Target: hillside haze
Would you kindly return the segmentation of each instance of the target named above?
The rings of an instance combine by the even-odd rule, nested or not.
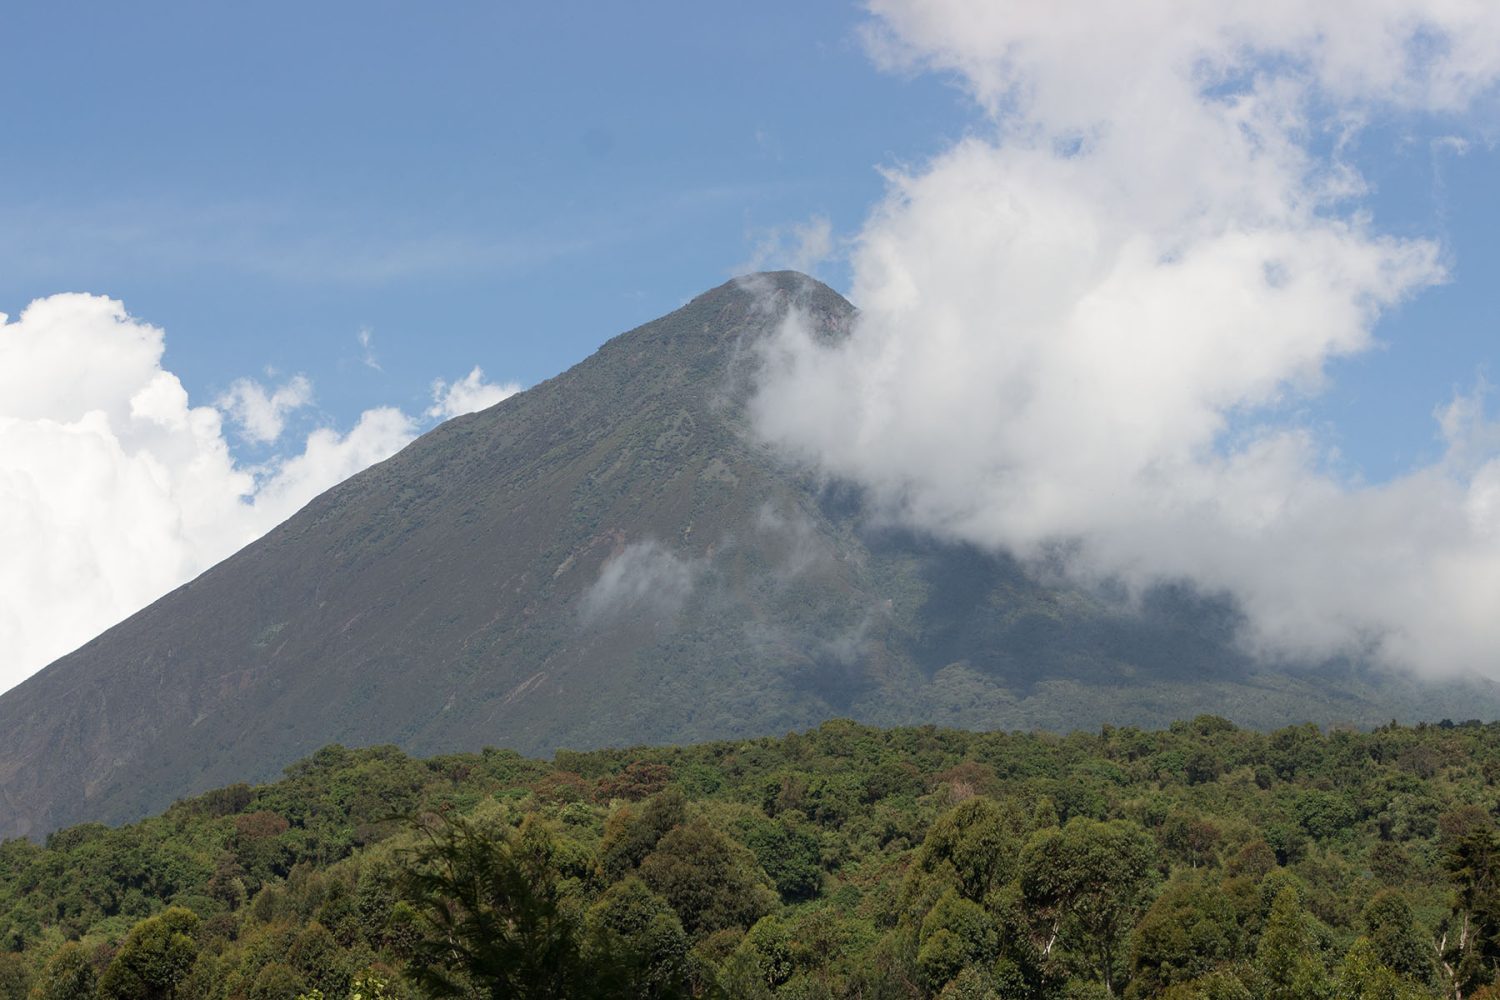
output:
[[[319,745],[394,743],[419,754],[492,745],[545,755],[556,749],[776,734],[841,715],[877,724],[936,723],[982,728],[1091,728],[1103,723],[1155,725],[1209,711],[1249,725],[1497,715],[1500,699],[1486,682],[1431,686],[1336,664],[1302,672],[1256,665],[1235,650],[1233,609],[1169,587],[1135,602],[1038,578],[1007,558],[905,532],[870,518],[857,487],[825,481],[759,445],[744,415],[760,364],[756,346],[796,307],[828,338],[844,334],[854,308],[823,284],[784,271],[727,284],[609,343],[571,370],[480,413],[446,422],[391,458],[322,495],[275,531],[0,697],[0,836],[37,835],[73,822],[132,820],[187,794],[237,781],[266,779]]]

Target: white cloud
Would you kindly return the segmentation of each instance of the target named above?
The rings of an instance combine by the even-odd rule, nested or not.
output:
[[[1344,482],[1322,471],[1327,455],[1315,437],[1280,418],[1286,402],[1319,390],[1329,361],[1367,349],[1381,312],[1447,277],[1434,242],[1382,235],[1359,207],[1364,182],[1341,155],[1351,132],[1387,113],[1458,115],[1500,77],[1500,6],[1463,0],[1380,0],[1352,13],[1347,5],[1276,0],[1252,7],[1171,0],[1056,5],[988,0],[874,0],[870,46],[884,63],[956,73],[990,117],[987,126],[914,172],[891,172],[887,193],[854,245],[852,297],[863,311],[850,341],[836,351],[815,346],[793,321],[776,344],[756,415],[764,434],[835,472],[865,482],[890,514],[942,535],[1038,557],[1069,551],[1075,574],[1136,584],[1184,578],[1239,599],[1251,621],[1245,640],[1267,654],[1315,658],[1351,649],[1432,672],[1500,669],[1500,451],[1477,398],[1458,401],[1442,414],[1450,452],[1441,463],[1376,487]]]
[[[432,383],[433,405],[426,410],[427,417],[443,420],[485,409],[521,391],[521,386],[516,383],[497,384],[485,382],[482,369],[477,365],[463,378],[451,383],[438,379]]]
[[[325,489],[400,449],[419,432],[419,420],[391,407],[368,409],[346,434],[321,427],[296,446],[253,468],[238,465],[225,437],[224,414],[214,407],[192,405],[178,377],[163,368],[164,331],[128,316],[122,303],[98,296],[68,293],[34,301],[13,321],[0,313],[0,554],[0,691],[5,689],[265,533]],[[281,437],[285,415],[311,399],[311,384],[299,376],[272,391],[248,380],[238,382],[219,402],[252,440],[267,442]],[[476,373],[459,395],[490,391]]]
[[[834,248],[832,224],[827,216],[815,215],[804,222],[770,228],[759,233],[750,258],[736,269],[738,273],[788,268],[808,273],[814,273],[818,266],[832,255]]]
[[[305,376],[298,375],[271,391],[254,379],[244,378],[236,380],[214,405],[230,416],[247,439],[259,443],[270,443],[280,438],[285,427],[285,419],[288,413],[306,406],[312,402],[312,385]]]
[[[652,538],[628,545],[605,562],[597,579],[581,597],[580,616],[584,624],[589,625],[612,621],[627,615],[647,615],[659,621],[674,619],[689,597],[701,567],[698,561],[680,557]]]
[[[365,366],[377,371],[384,371],[374,353],[373,342],[373,333],[369,328],[361,327],[357,333],[357,340],[361,348],[362,354],[361,361]]]
[[[259,481],[253,498],[256,509],[268,511],[266,529],[284,520],[325,489],[390,456],[411,441],[418,432],[417,422],[398,408],[380,407],[364,411],[352,429],[343,435],[330,428],[321,428],[308,435],[301,453],[278,460]]]

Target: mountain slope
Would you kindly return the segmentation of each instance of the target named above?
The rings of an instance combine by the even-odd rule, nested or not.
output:
[[[831,290],[798,274],[780,273],[718,287],[670,315],[616,338],[570,371],[485,411],[445,423],[392,458],[322,495],[274,532],[0,697],[0,835],[35,834],[77,821],[134,819],[184,794],[240,780],[264,779],[321,744],[394,742],[419,753],[494,744],[542,754],[561,746],[677,741],[786,731],[841,714],[876,723],[935,722],[984,727],[1091,727],[1102,721],[1158,723],[1207,711],[1258,726],[1305,719],[1375,722],[1395,717],[1496,714],[1493,688],[1421,688],[1347,669],[1304,676],[1261,671],[1232,650],[1233,614],[1185,593],[1162,591],[1132,612],[1098,594],[1038,583],[1009,560],[868,524],[856,489],[824,483],[764,450],[747,430],[742,406],[756,373],[755,343],[795,304],[831,337],[847,326],[853,308]]]

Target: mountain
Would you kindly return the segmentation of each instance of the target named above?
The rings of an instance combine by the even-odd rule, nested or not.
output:
[[[495,745],[527,752],[782,733],[840,715],[882,725],[922,722],[1004,729],[1164,723],[1206,711],[1257,727],[1307,719],[1367,724],[1401,718],[1500,714],[1500,695],[1491,684],[1424,686],[1345,664],[1299,672],[1256,665],[1234,649],[1234,610],[1179,588],[1162,588],[1132,607],[1110,594],[1037,579],[1012,560],[877,524],[853,485],[827,482],[758,444],[744,413],[760,362],[756,346],[794,305],[831,338],[847,330],[854,308],[825,285],[787,271],[724,284],[667,316],[615,338],[570,371],[479,413],[446,422],[390,459],[329,490],[273,532],[0,697],[0,835],[37,835],[72,822],[131,820],[202,789],[274,776],[284,765],[331,741],[353,746],[392,742],[418,754]]]

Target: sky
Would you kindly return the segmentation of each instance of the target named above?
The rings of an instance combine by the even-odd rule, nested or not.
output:
[[[1500,72],[1500,24],[1484,2],[1380,0],[1354,21],[1345,3],[1269,2],[1242,16],[1174,0],[1049,5],[951,0],[733,6],[693,4],[42,4],[7,4],[0,101],[0,567],[0,691],[257,537],[319,492],[436,424],[565,370],[606,340],[743,271],[795,265],[848,293],[866,315],[844,354],[820,356],[789,331],[762,400],[762,431],[792,452],[887,495],[891,515],[937,533],[1038,558],[1066,547],[1080,576],[1149,584],[1182,577],[1242,600],[1266,655],[1322,656],[1354,647],[1423,671],[1496,670],[1488,608],[1500,607],[1496,427],[1484,416],[1500,310],[1495,80]]]

